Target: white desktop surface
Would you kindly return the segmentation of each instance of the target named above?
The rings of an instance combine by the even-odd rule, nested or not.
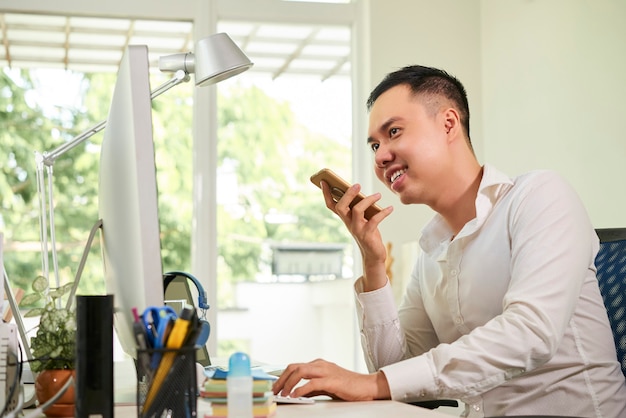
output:
[[[349,402],[326,400],[319,400],[312,404],[279,404],[277,410],[275,418],[310,418],[314,417],[335,418],[379,418],[383,417],[404,418],[450,418],[450,415],[394,401]],[[114,416],[118,418],[137,418],[136,404],[119,404],[114,405]],[[199,399],[197,418],[204,418],[206,410]],[[46,418],[42,413],[41,418]]]
[[[296,405],[290,404],[278,405],[276,416],[280,418],[288,418],[292,417],[303,418],[313,417],[370,418],[390,417],[399,418],[442,417],[447,416],[436,412],[399,402],[388,401],[353,402],[331,401],[322,400],[310,405]]]
[[[280,418],[308,418],[313,417],[336,418],[379,418],[383,417],[404,418],[441,418],[445,417],[450,418],[450,416],[426,409],[398,402],[392,401],[347,402],[327,400],[319,400],[312,404],[284,404],[278,405],[277,411],[275,417]],[[132,406],[115,406],[115,416],[118,418],[135,418],[137,413],[136,407]],[[202,402],[198,401],[198,418],[203,418],[204,414]]]

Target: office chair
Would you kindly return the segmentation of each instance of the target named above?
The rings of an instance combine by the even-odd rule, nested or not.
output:
[[[621,365],[622,371],[626,378],[626,257],[626,228],[609,228],[607,229],[596,229],[600,242],[600,249],[596,258],[597,275],[600,289],[608,315],[617,351],[617,357]]]
[[[445,406],[446,407],[458,407],[458,401],[450,399],[436,399],[438,400],[419,401],[411,402],[408,404],[428,409],[434,409]]]

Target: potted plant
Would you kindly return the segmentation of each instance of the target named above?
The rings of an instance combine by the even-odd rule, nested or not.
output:
[[[31,317],[40,316],[40,321],[35,335],[30,339],[30,348],[33,359],[31,363],[31,369],[36,377],[35,382],[36,396],[40,405],[44,403],[58,392],[70,377],[75,377],[76,318],[73,310],[67,308],[61,304],[63,296],[71,290],[72,282],[59,288],[49,289],[47,278],[40,276],[33,281],[32,286],[33,293],[25,296],[19,305],[32,305],[43,301],[44,306],[31,309],[24,316]],[[74,388],[72,384],[62,397],[44,411],[48,417],[59,417],[74,416]]]

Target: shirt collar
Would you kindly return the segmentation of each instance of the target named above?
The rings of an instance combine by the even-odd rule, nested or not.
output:
[[[497,202],[514,184],[512,179],[489,164],[483,165],[483,173],[478,192],[475,201],[476,213],[476,217],[467,223],[459,233],[458,237],[470,235],[479,229],[483,224]],[[430,253],[439,248],[442,242],[451,240],[452,234],[451,230],[441,215],[435,214],[434,218],[422,229],[422,236],[420,240],[420,245],[425,252]]]

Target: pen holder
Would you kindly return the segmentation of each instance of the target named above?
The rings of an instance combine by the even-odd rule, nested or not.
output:
[[[196,416],[198,389],[196,378],[196,367],[195,362],[196,347],[191,346],[178,349],[159,349],[137,350],[137,359],[136,363],[137,375],[137,417],[142,418],[159,418],[163,416],[175,418],[192,418]]]

